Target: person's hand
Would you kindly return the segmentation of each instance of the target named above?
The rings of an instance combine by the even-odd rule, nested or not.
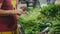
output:
[[[17,15],[21,15],[23,11],[22,9],[17,9],[16,11]]]
[[[19,10],[16,10],[17,15],[27,14],[25,13],[27,12],[25,12],[21,9],[17,9]]]
[[[28,8],[24,6],[20,7],[20,9],[22,9],[24,11]]]

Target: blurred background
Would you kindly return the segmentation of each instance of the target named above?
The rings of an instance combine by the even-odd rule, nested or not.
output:
[[[33,6],[33,7],[37,5],[39,5],[43,6],[44,4],[44,6],[48,4],[60,4],[60,0],[20,0],[18,1],[19,3],[20,8],[22,6],[30,7]]]

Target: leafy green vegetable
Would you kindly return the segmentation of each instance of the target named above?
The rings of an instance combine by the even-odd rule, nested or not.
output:
[[[41,8],[37,8],[33,9],[34,8],[29,8],[27,9],[28,11],[27,10],[28,14],[24,14],[20,16],[19,17],[18,22],[23,28],[25,32],[25,34],[37,34],[43,30],[47,27],[51,27],[52,28],[49,32],[53,32],[52,31],[53,28],[55,30],[53,31],[54,33],[56,28],[56,31],[60,31],[59,26],[60,28],[60,6],[58,5],[48,5],[46,6]]]

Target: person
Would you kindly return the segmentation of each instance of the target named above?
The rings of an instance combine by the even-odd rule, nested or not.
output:
[[[16,9],[18,2],[17,1],[19,0],[0,0],[0,34],[13,34],[11,33],[16,34],[18,33],[13,33],[17,28],[17,15],[19,14],[20,15],[23,10],[20,10]],[[15,3],[15,6],[11,5],[14,4],[12,1],[14,1]],[[15,2],[15,1],[16,1],[17,2]]]
[[[57,0],[47,0],[47,4],[55,4],[55,1]]]
[[[47,4],[50,4],[51,0],[47,0]]]
[[[31,0],[26,0],[27,8],[29,7],[29,1]]]
[[[34,1],[33,4],[33,8],[35,8],[37,4],[37,0],[32,0]]]

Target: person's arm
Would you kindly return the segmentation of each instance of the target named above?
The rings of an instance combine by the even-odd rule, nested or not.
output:
[[[0,15],[5,15],[16,14],[22,14],[19,12],[22,12],[22,10],[3,10],[1,9],[2,3],[0,3]]]
[[[9,14],[16,14],[18,13],[14,10],[4,10],[0,9],[0,16],[2,14],[6,14],[4,15]]]
[[[21,10],[4,10],[0,9],[0,15],[6,15],[15,14],[19,14],[23,11]]]

